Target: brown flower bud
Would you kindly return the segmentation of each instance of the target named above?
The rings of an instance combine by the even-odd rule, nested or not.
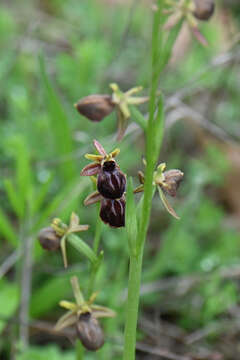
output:
[[[77,335],[81,342],[85,348],[91,351],[95,351],[99,349],[103,346],[104,342],[104,335],[102,330],[97,319],[89,312],[80,315],[79,317],[76,325]]]
[[[200,20],[207,21],[212,16],[214,12],[215,6],[214,0],[194,0],[195,9],[194,9],[193,13],[196,18]]]
[[[61,237],[58,236],[55,231],[51,226],[44,228],[39,232],[38,237],[39,241],[41,245],[45,250],[54,251],[58,250],[60,247],[60,243]]]
[[[112,97],[109,95],[90,95],[86,97],[85,97],[77,102],[75,106],[79,113],[87,118],[92,121],[97,122],[101,121],[104,117],[108,116],[114,109],[115,105],[112,101]]]
[[[116,163],[116,162],[112,160],[110,161],[105,161],[102,166],[100,173],[98,174],[97,183],[97,188],[100,194],[104,197],[110,199],[116,199],[121,198],[125,191],[126,185],[126,178],[124,174],[120,171],[119,167]]]
[[[176,169],[172,169],[163,173],[164,179],[161,183],[160,185],[163,190],[167,192],[170,196],[175,197],[177,192],[177,190],[182,180],[184,175],[181,171]]]
[[[124,227],[125,225],[125,198],[123,197],[120,199],[114,200],[102,198],[101,202],[100,215],[101,218],[103,222],[111,226],[112,227]]]

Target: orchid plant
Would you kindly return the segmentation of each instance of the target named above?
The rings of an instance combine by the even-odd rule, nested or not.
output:
[[[64,266],[67,267],[67,247],[69,243],[90,261],[91,267],[90,284],[88,293],[89,299],[85,300],[79,286],[77,277],[72,277],[71,281],[75,302],[61,301],[60,306],[67,310],[57,323],[55,329],[60,331],[67,327],[75,327],[77,337],[81,342],[82,346],[91,351],[96,351],[103,346],[104,340],[103,332],[97,320],[102,317],[114,317],[116,312],[103,306],[94,304],[96,293],[92,292],[98,271],[103,258],[103,251],[99,251],[100,235],[101,231],[100,221],[114,228],[125,227],[129,246],[129,274],[123,356],[123,360],[135,360],[137,322],[142,268],[142,263],[152,207],[152,200],[156,190],[158,190],[160,198],[166,210],[176,219],[180,219],[168,201],[167,196],[175,197],[179,186],[183,178],[183,172],[177,169],[166,170],[166,163],[157,164],[164,133],[164,105],[163,96],[159,88],[159,75],[170,59],[172,49],[183,21],[187,21],[198,40],[205,44],[198,28],[198,20],[206,20],[212,15],[214,8],[213,0],[157,0],[152,9],[153,15],[151,54],[151,75],[148,96],[133,96],[142,90],[142,87],[135,87],[123,93],[117,84],[109,84],[113,94],[101,94],[89,95],[77,102],[75,106],[79,113],[92,121],[100,122],[108,115],[116,111],[118,125],[117,136],[117,142],[123,138],[130,119],[133,118],[142,129],[145,137],[145,172],[139,171],[138,175],[140,183],[138,187],[134,189],[132,179],[127,177],[121,170],[116,158],[120,153],[119,145],[113,152],[107,153],[103,146],[96,140],[92,142],[98,154],[86,154],[85,159],[92,161],[82,169],[81,176],[89,176],[93,184],[94,190],[84,201],[85,206],[100,202],[95,238],[92,248],[81,239],[76,233],[88,230],[88,225],[81,225],[76,214],[72,214],[69,225],[64,224],[60,219],[54,219],[51,225],[40,232],[39,239],[42,246],[47,250],[62,250]],[[135,106],[148,102],[148,112],[147,119]],[[139,206],[136,206],[134,194],[141,193]],[[83,351],[78,351],[77,360],[83,359]]]

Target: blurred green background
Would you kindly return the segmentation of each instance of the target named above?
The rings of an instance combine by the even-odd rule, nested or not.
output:
[[[82,154],[93,150],[92,140],[96,137],[109,152],[116,146],[116,118],[113,114],[100,123],[92,123],[78,114],[72,105],[81,97],[96,93],[110,93],[108,84],[116,81],[124,91],[136,85],[143,85],[145,95],[148,90],[150,66],[151,1],[61,0],[2,0],[0,4],[0,206],[0,359],[33,360],[71,360],[75,358],[72,331],[60,335],[53,331],[54,324],[63,313],[58,304],[61,299],[73,299],[69,279],[72,274],[77,274],[83,291],[88,287],[89,269],[87,261],[72,249],[68,250],[71,267],[64,271],[60,254],[43,252],[36,239],[39,229],[48,225],[55,215],[68,222],[72,210],[79,214],[82,223],[90,224],[90,230],[81,236],[85,241],[92,245],[97,215],[96,207],[83,208],[83,200],[91,190],[90,180],[80,177],[80,171],[87,163]],[[213,19],[208,23],[201,24],[201,29],[210,44],[206,49],[193,39],[187,28],[183,28],[178,38],[171,61],[161,77],[160,86],[165,98],[166,114],[166,132],[159,162],[167,162],[168,169],[178,168],[184,171],[185,177],[177,197],[171,202],[181,218],[180,222],[171,218],[164,210],[158,198],[154,198],[150,229],[145,254],[138,338],[138,359],[178,359],[177,354],[193,359],[219,360],[224,359],[238,360],[240,356],[239,338],[240,332],[239,286],[240,270],[240,159],[239,144],[240,38],[239,34],[240,8],[238,1],[219,1]],[[104,251],[104,261],[97,278],[98,302],[117,311],[118,317],[101,322],[106,334],[106,344],[97,354],[85,354],[85,359],[121,359],[128,266],[126,235],[124,229],[116,230],[103,225],[101,247]],[[122,170],[133,177],[137,186],[137,170],[143,170],[142,157],[144,150],[143,134],[132,121],[121,146],[119,161]],[[29,346],[23,350],[22,337],[29,330]]]

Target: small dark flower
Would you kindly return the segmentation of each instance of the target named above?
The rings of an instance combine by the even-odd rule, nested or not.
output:
[[[177,190],[180,184],[183,179],[184,173],[179,170],[175,169],[171,169],[173,170],[170,170],[163,172],[163,180],[162,180],[160,185],[163,190],[167,192],[170,196],[175,197],[177,193]]]
[[[77,335],[81,342],[85,348],[91,351],[95,351],[99,349],[103,346],[104,342],[104,335],[102,329],[99,324],[98,320],[96,319],[92,313],[88,312],[80,314],[80,315],[76,324]]]
[[[120,149],[116,149],[110,153],[108,155],[102,145],[96,140],[93,141],[94,146],[99,154],[100,155],[92,154],[85,154],[85,157],[89,160],[93,161],[93,162],[84,167],[81,172],[81,176],[89,176],[98,175],[101,171],[103,164],[107,161],[114,161],[114,158],[120,153]]]
[[[45,250],[54,251],[58,250],[60,247],[60,243],[61,237],[57,235],[56,231],[50,226],[45,228],[44,228],[39,232],[38,237],[39,241],[41,245]]]
[[[75,105],[76,108],[80,114],[86,117],[90,120],[95,122],[99,122],[100,121],[105,117],[112,113],[115,107],[115,105],[112,101],[112,97],[109,95],[90,95],[86,97],[85,97],[77,102]]]
[[[196,18],[200,20],[205,21],[209,20],[212,16],[214,12],[215,6],[215,4],[213,0],[194,0],[195,9],[194,9],[193,13]]]
[[[124,227],[125,225],[125,198],[124,196],[120,199],[116,199],[114,200],[102,198],[101,202],[100,215],[101,218],[103,222],[111,226],[112,227]]]
[[[98,174],[97,181],[97,188],[100,194],[104,197],[110,199],[116,199],[121,198],[125,191],[126,185],[126,178],[124,174],[120,171],[119,167],[114,160],[110,160],[112,161],[107,161],[103,162],[100,173]]]
[[[94,162],[84,167],[80,174],[83,176],[90,176],[97,175],[97,188],[99,192],[103,197],[111,199],[116,199],[121,198],[125,191],[126,185],[126,178],[123,172],[120,171],[120,169],[115,160],[115,157],[119,154],[120,150],[116,149],[108,154],[102,146],[97,140],[94,140],[94,145],[99,154],[100,155],[90,154],[86,154],[85,157],[90,160],[94,161]]]

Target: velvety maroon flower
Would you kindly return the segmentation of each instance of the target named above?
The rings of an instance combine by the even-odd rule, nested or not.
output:
[[[102,166],[97,178],[97,188],[99,192],[103,197],[111,199],[116,199],[121,198],[125,191],[126,187],[126,178],[124,174],[120,171],[119,167],[116,163],[115,161],[111,160],[112,161],[107,161],[103,162]]]
[[[117,227],[115,228],[124,227],[125,225],[125,197],[120,198],[122,199],[116,199],[114,200],[102,198],[101,202],[100,215],[101,218],[103,222],[111,226],[112,227]]]
[[[94,316],[92,313],[88,312],[80,314],[80,315],[76,324],[76,327],[77,335],[81,342],[85,348],[91,351],[96,351],[101,348],[104,344],[104,335],[101,327],[98,321]]]

